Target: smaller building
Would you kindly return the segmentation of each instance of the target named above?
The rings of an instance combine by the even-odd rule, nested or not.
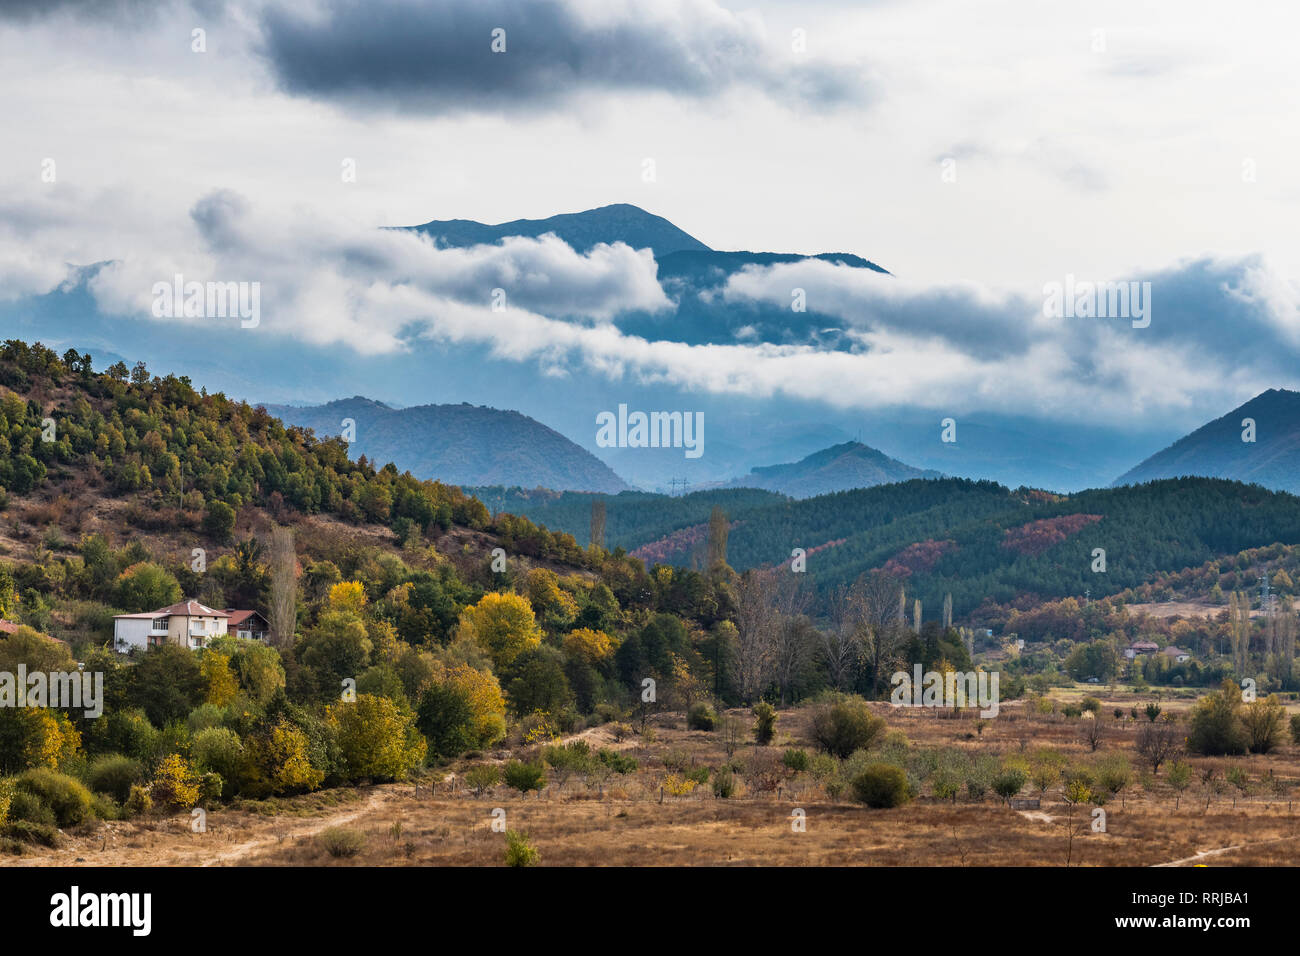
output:
[[[1161,653],[1165,656],[1173,660],[1177,663],[1184,663],[1190,660],[1192,656],[1190,652],[1173,646],[1168,646]]]
[[[1138,656],[1157,653],[1160,650],[1158,644],[1148,641],[1138,641],[1132,643],[1124,652],[1126,658],[1131,660]]]
[[[0,619],[0,633],[7,636],[15,633],[19,627],[24,626],[6,619]],[[47,640],[67,646],[67,642],[61,639],[39,632],[36,633]]]
[[[268,621],[260,612],[253,610],[225,609],[229,617],[226,623],[227,629],[226,633],[233,636],[261,641],[266,641],[270,632],[270,626]]]

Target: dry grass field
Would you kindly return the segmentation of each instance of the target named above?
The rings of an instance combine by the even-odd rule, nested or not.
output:
[[[494,809],[503,810],[507,828],[526,832],[543,865],[592,866],[701,865],[1040,866],[1235,866],[1290,865],[1300,847],[1300,800],[1293,806],[1291,791],[1300,784],[1300,748],[1289,743],[1270,755],[1212,760],[1192,758],[1193,782],[1181,795],[1141,767],[1133,746],[1140,720],[1114,720],[1109,708],[1145,703],[1127,693],[1106,700],[1107,735],[1094,755],[1080,733],[1081,721],[1054,714],[1028,716],[1023,704],[1008,705],[979,732],[973,715],[955,719],[945,713],[872,705],[915,748],[948,748],[1003,757],[1050,746],[1074,762],[1121,751],[1134,763],[1134,783],[1105,804],[1106,832],[1092,832],[1092,805],[1068,806],[1058,785],[1041,795],[1040,809],[1013,809],[991,794],[982,799],[939,800],[926,792],[896,809],[868,809],[844,795],[832,801],[808,771],[787,777],[773,792],[746,791],[743,774],[735,797],[717,800],[707,784],[680,798],[663,793],[664,758],[715,767],[727,761],[718,733],[686,730],[683,715],[659,715],[649,740],[636,734],[617,743],[606,726],[579,734],[594,746],[619,749],[639,760],[638,771],[597,781],[552,778],[544,791],[524,796],[502,785],[475,797],[463,785],[464,763],[411,782],[329,791],[266,803],[212,809],[203,833],[192,832],[188,813],[98,824],[67,834],[59,849],[28,848],[23,855],[2,858],[6,865],[169,865],[498,866],[504,863],[505,835],[493,829]],[[809,709],[782,710],[773,751],[808,746]],[[346,827],[365,836],[358,853],[338,858],[327,853],[320,834],[330,827]],[[1226,765],[1241,766],[1253,783],[1245,793],[1222,783]],[[1202,785],[1199,770],[1219,766],[1218,785]],[[734,755],[742,760],[756,749],[747,742]],[[796,810],[803,810],[804,831],[795,832]],[[1021,797],[1039,796],[1030,785]]]

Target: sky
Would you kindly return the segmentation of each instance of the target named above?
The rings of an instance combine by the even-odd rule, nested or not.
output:
[[[1076,418],[1085,410],[1116,425],[1193,427],[1270,387],[1300,387],[1300,206],[1296,7],[1273,3],[1134,2],[901,2],[721,3],[714,0],[210,0],[149,4],[124,0],[12,0],[0,7],[0,93],[7,110],[0,160],[0,304],[55,291],[78,265],[111,261],[90,288],[105,317],[162,336],[187,319],[151,316],[152,284],[171,277],[262,282],[267,321],[247,333],[248,349],[329,348],[375,362],[434,342],[448,354],[474,347],[539,374],[669,384],[689,394],[784,396],[840,409],[891,404]],[[623,201],[662,216],[715,249],[856,253],[886,267],[889,277],[809,262],[748,271],[716,290],[728,303],[788,303],[795,287],[854,333],[853,350],[748,341],[685,345],[667,327],[658,340],[619,332],[619,313],[672,309],[647,251],[603,246],[583,255],[547,238],[458,251],[377,227],[455,218],[492,222],[549,216]],[[1043,315],[1045,286],[1067,280],[1152,282],[1151,323]],[[513,308],[493,316],[484,305],[492,288],[508,287]],[[406,403],[431,400],[414,388]]]

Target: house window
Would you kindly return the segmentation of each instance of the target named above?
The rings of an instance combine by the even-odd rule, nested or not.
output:
[[[162,617],[163,618],[154,619],[152,623],[152,628],[155,630],[168,630],[168,618]]]

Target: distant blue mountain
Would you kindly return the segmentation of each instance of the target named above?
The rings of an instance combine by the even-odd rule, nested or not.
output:
[[[710,252],[710,248],[663,218],[629,204],[614,204],[577,213],[562,214],[539,220],[524,219],[493,225],[462,219],[430,222],[408,228],[434,238],[443,246],[460,247],[496,243],[507,237],[537,237],[551,232],[577,251],[584,254],[597,244],[622,242],[636,249],[651,248],[656,258],[678,252]]]
[[[324,343],[294,342],[290,362],[271,315],[259,329],[240,329],[238,322],[182,323],[141,315],[117,316],[101,313],[88,287],[101,265],[83,267],[74,279],[49,295],[0,302],[0,335],[92,352],[98,369],[120,359],[189,376],[195,386],[256,402],[319,406],[344,394],[365,394],[395,407],[470,404],[519,411],[571,439],[635,487],[664,490],[685,480],[691,488],[724,484],[760,465],[793,461],[854,438],[916,468],[1064,491],[1103,486],[1135,462],[1168,445],[1185,430],[1163,419],[1141,427],[1075,421],[1066,425],[1045,415],[1006,416],[972,410],[959,418],[958,443],[940,442],[939,414],[910,405],[847,410],[785,396],[765,398],[684,390],[663,382],[610,377],[600,370],[574,365],[557,377],[532,361],[516,362],[497,354],[490,345],[457,345],[416,337],[400,352],[370,355]],[[697,343],[772,342],[844,348],[836,317],[726,301],[711,292],[739,269],[816,257],[893,281],[879,265],[857,255],[835,252],[809,258],[791,253],[715,251],[662,218],[627,204],[576,214],[490,226],[461,220],[420,226],[449,246],[498,240],[509,233],[539,235],[551,230],[583,250],[598,242],[619,241],[654,251],[661,282],[677,306],[658,315],[622,314],[614,322],[626,332],[651,339]],[[680,449],[596,447],[595,414],[622,403],[634,409],[691,410],[706,414],[706,443],[703,458],[685,459]],[[468,485],[490,480],[473,469],[457,478]]]
[[[1223,478],[1258,484],[1271,489],[1300,494],[1300,393],[1283,389],[1269,389],[1225,415],[1197,429],[1128,471],[1114,482],[1116,486],[1184,476]],[[1243,440],[1248,436],[1246,420],[1253,422],[1253,441]]]
[[[797,313],[782,305],[728,302],[715,294],[730,276],[747,268],[759,268],[814,259],[889,276],[887,269],[852,253],[823,253],[812,256],[790,253],[714,250],[665,219],[629,204],[615,204],[577,213],[491,225],[469,220],[434,221],[408,228],[434,238],[441,245],[451,247],[493,244],[512,236],[537,237],[551,232],[583,254],[599,243],[622,242],[636,249],[650,248],[655,256],[660,282],[677,307],[669,313],[627,313],[614,320],[617,327],[629,334],[696,345],[743,341],[813,345],[825,349],[846,349],[852,346],[837,318],[813,310]]]

